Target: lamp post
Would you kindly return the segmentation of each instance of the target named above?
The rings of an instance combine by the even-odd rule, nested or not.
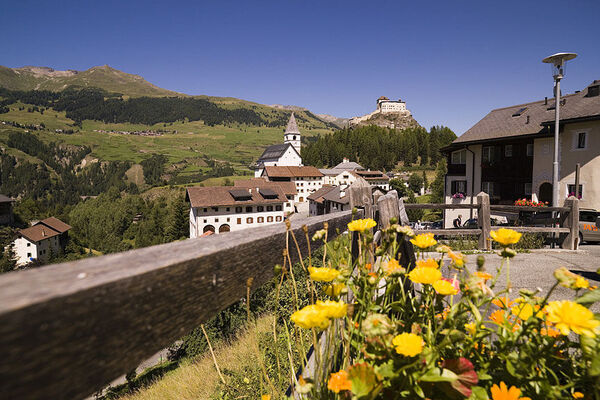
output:
[[[558,207],[559,191],[559,169],[558,165],[559,147],[559,130],[560,108],[560,80],[564,77],[566,68],[566,61],[576,58],[577,54],[573,53],[557,53],[541,60],[545,63],[551,64],[553,77],[555,82],[555,121],[554,144],[553,171],[553,178],[552,187],[553,191],[552,196],[552,207]]]

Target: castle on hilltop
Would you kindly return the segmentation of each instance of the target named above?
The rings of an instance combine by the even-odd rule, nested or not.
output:
[[[404,117],[409,117],[412,115],[406,106],[406,102],[400,99],[396,100],[391,100],[384,96],[380,96],[376,102],[376,110],[366,115],[358,117],[354,117],[349,120],[349,125],[358,125],[380,115]],[[394,127],[393,124],[389,127]]]

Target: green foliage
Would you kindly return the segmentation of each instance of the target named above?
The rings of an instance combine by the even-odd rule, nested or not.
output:
[[[338,164],[345,157],[357,160],[366,168],[382,170],[390,170],[394,168],[398,161],[404,161],[405,165],[409,166],[420,160],[423,166],[442,158],[438,149],[447,145],[457,137],[447,128],[442,129],[443,135],[437,127],[432,128],[434,133],[429,133],[423,128],[411,128],[399,131],[375,126],[367,126],[340,130],[330,135],[320,137],[315,141],[304,146],[302,150],[302,157],[306,164],[318,166],[332,166]]]
[[[167,162],[167,158],[161,154],[154,154],[149,158],[144,160],[140,163],[143,168],[144,179],[147,184],[154,185],[163,183],[162,178],[165,168],[165,163]]]
[[[417,173],[412,173],[414,174],[411,174],[408,180],[408,184],[410,189],[413,193],[419,193],[421,189],[423,186],[424,180],[423,182],[423,177]]]
[[[10,272],[16,268],[16,255],[14,250],[14,246],[12,242],[14,234],[13,230],[9,227],[2,227],[0,230],[0,273]]]
[[[394,178],[389,181],[390,186],[392,190],[396,190],[398,194],[399,197],[404,197],[408,195],[409,190],[402,179]]]
[[[422,220],[424,215],[424,210],[420,209],[409,209],[405,211],[407,211],[407,215],[410,221],[414,222],[418,220]],[[417,200],[415,194],[412,190],[408,190],[408,195],[406,201],[407,204],[416,204]]]
[[[422,173],[422,178],[424,190],[427,190],[429,186],[429,185],[426,174],[425,170],[423,170]]]
[[[444,203],[444,191],[445,177],[447,170],[446,160],[443,159],[438,162],[436,170],[436,175],[434,180],[431,185],[432,195],[431,199],[432,203]]]

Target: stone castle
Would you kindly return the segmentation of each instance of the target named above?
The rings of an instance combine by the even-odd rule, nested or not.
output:
[[[379,120],[379,116],[387,117],[386,120],[390,120],[390,122],[383,125],[392,128],[396,127],[393,120],[398,118],[407,119],[407,118],[412,119],[411,113],[406,106],[406,102],[400,99],[396,100],[391,100],[384,96],[380,96],[376,102],[376,110],[366,115],[358,117],[354,117],[349,120],[349,125],[362,125],[372,123],[379,126],[381,124],[374,121]]]

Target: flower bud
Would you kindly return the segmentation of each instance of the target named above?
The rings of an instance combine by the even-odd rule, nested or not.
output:
[[[506,247],[502,250],[501,255],[502,257],[511,258],[517,255],[516,251],[508,247]]]
[[[274,267],[274,272],[275,276],[279,276],[282,273],[283,269],[281,265],[280,264],[276,264]]]
[[[399,220],[395,217],[390,218],[390,221],[389,221],[392,225],[397,223],[398,221]]]
[[[485,262],[485,258],[483,255],[479,255],[476,260],[477,264],[477,269],[480,271],[482,271],[484,267]]]
[[[378,281],[377,277],[373,276],[369,276],[368,281],[369,284],[371,285],[375,285]]]

